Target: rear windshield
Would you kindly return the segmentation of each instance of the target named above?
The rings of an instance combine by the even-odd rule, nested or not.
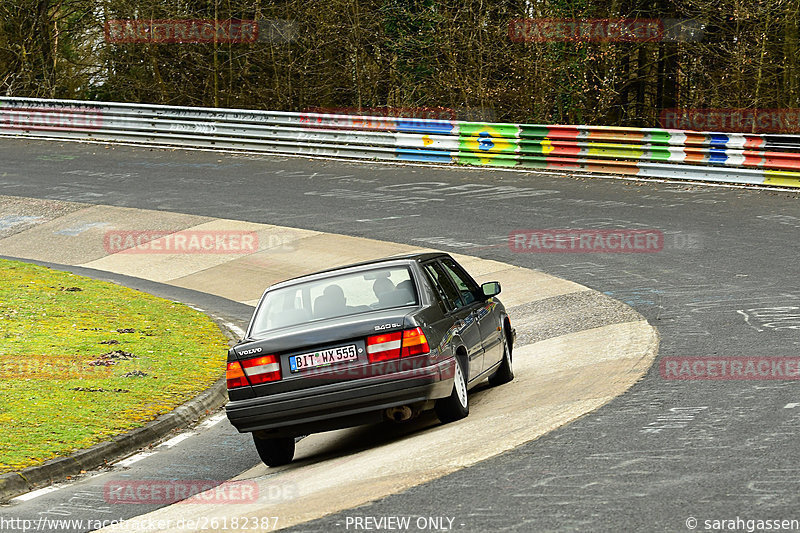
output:
[[[409,269],[404,267],[378,269],[331,277],[299,284],[275,290],[269,291],[256,312],[250,334],[256,336],[260,333],[277,329],[324,319],[417,304],[418,300],[416,290]]]

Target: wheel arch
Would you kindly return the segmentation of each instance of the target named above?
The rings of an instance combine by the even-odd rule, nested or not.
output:
[[[454,357],[458,359],[461,364],[464,374],[465,380],[469,381],[468,380],[469,372],[469,360],[468,353],[466,347],[462,344],[458,344],[453,350]]]
[[[514,341],[514,334],[513,336],[510,320],[508,316],[504,314],[503,319],[503,332],[508,347],[509,357],[511,359],[513,355]]]

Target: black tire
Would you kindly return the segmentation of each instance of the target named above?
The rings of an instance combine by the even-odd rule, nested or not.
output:
[[[497,371],[489,377],[488,381],[491,386],[498,386],[509,382],[514,379],[511,350],[509,346],[508,337],[503,329],[502,341],[503,347],[503,359]]]
[[[253,435],[254,444],[261,459],[267,466],[274,467],[284,465],[290,463],[293,459],[295,448],[295,440],[293,437],[262,439]]]
[[[469,402],[466,379],[460,358],[456,356],[455,361],[453,389],[450,396],[437,400],[434,407],[436,413],[441,422],[448,423],[465,418],[469,413]]]

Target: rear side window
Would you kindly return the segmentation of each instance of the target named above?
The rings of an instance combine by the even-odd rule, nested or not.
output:
[[[393,267],[358,272],[311,281],[269,291],[256,312],[250,334],[256,337],[259,333],[310,322],[378,310],[418,304],[418,294],[408,267]]]
[[[447,312],[460,308],[464,305],[459,295],[458,291],[440,263],[436,262],[432,262],[424,265],[423,267],[439,296],[445,306]]]

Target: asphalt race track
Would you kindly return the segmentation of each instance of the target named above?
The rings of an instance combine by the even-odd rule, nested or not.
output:
[[[800,357],[800,194],[683,184],[647,183],[485,170],[427,168],[300,159],[4,139],[0,144],[0,194],[142,208],[283,225],[443,249],[536,269],[591,287],[632,306],[658,328],[661,336],[660,357]],[[411,517],[411,530],[430,530],[432,517],[456,531],[630,530],[681,531],[711,529],[704,521],[800,519],[800,468],[796,461],[800,447],[796,432],[800,424],[800,391],[795,380],[668,380],[660,376],[658,359],[646,378],[606,406],[542,438],[477,465],[357,509],[295,527],[299,531],[347,531],[382,517]],[[658,229],[664,233],[664,249],[656,253],[514,253],[508,246],[509,233],[520,229]],[[181,464],[207,466],[197,459],[218,443],[211,430],[183,443]],[[242,470],[256,463],[247,438],[230,446]],[[184,475],[210,479],[221,472],[188,472]],[[441,453],[459,454],[459,442]]]

